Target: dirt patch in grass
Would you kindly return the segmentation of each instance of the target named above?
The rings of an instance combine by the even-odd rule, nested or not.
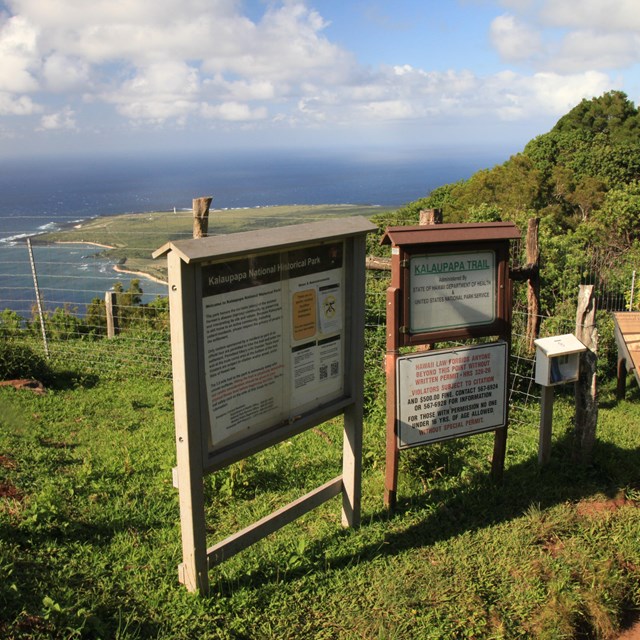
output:
[[[2,480],[0,483],[0,499],[16,500],[20,502],[23,500],[24,496],[20,490],[8,480]],[[17,463],[11,458],[5,455],[0,455],[0,467],[7,469],[14,469],[17,467]]]
[[[23,497],[24,497],[21,491],[11,483],[7,481],[2,481],[0,484],[0,499],[10,499],[18,501],[22,501]]]
[[[17,465],[15,461],[11,458],[5,455],[0,455],[0,467],[2,467],[8,469],[15,469]]]
[[[617,640],[640,640],[640,620],[635,623],[635,624],[625,631],[619,636]]]
[[[627,499],[623,494],[620,494],[612,499],[599,501],[589,500],[585,500],[581,501],[576,504],[576,511],[578,515],[585,517],[592,517],[613,512],[623,507],[627,506],[638,507],[638,503],[632,500]]]

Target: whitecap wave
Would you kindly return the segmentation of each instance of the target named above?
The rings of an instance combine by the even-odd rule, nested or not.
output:
[[[38,230],[41,231],[46,232],[55,231],[60,229],[60,227],[57,223],[53,222],[50,222],[45,224],[38,227]]]
[[[14,235],[4,238],[0,238],[0,243],[9,245],[10,246],[14,246],[23,240],[34,235],[35,234],[29,233],[23,233]]]

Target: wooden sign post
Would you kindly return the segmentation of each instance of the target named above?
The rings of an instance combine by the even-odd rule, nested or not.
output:
[[[178,577],[190,591],[209,592],[209,567],[228,558],[333,497],[342,494],[342,522],[346,527],[359,525],[362,441],[365,265],[365,235],[376,227],[363,217],[356,217],[322,222],[169,243],[155,253],[154,258],[168,253],[169,286],[177,459],[174,482],[179,490],[183,555]],[[243,530],[209,547],[206,539],[203,476],[340,415],[344,415],[343,474]]]
[[[480,223],[388,228],[382,242],[392,244],[392,280],[387,292],[387,420],[385,506],[392,511],[396,504],[399,449],[491,430],[495,431],[492,473],[497,480],[502,475],[506,450],[508,357],[511,338],[511,282],[509,276],[509,241],[521,238],[518,228],[513,223]],[[402,355],[401,348],[447,341],[460,341],[491,336],[498,338],[496,342]]]

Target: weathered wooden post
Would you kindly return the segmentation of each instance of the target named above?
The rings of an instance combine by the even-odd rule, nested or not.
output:
[[[193,238],[200,238],[207,237],[208,231],[208,222],[209,208],[212,201],[212,197],[201,197],[193,199],[192,208],[193,206]]]
[[[419,213],[419,225],[424,226],[436,224],[442,224],[443,220],[443,214],[442,209],[437,209],[422,209]]]
[[[539,263],[540,256],[538,240],[539,218],[529,218],[526,239],[526,257],[529,274],[527,292],[527,329],[526,334],[527,344],[529,352],[533,352],[535,348],[534,342],[539,333],[540,318],[539,311],[540,306],[539,301],[540,296]]]
[[[117,312],[117,293],[114,291],[107,291],[105,294],[105,309],[107,328],[107,338],[114,338],[119,331],[119,324]]]
[[[596,314],[596,303],[593,285],[580,285],[579,297],[576,318],[576,336],[588,349],[580,355],[580,369],[579,378],[575,385],[575,437],[573,449],[573,460],[585,464],[589,464],[595,438],[598,412],[597,395],[597,378],[596,374],[597,360],[598,334],[595,318]]]
[[[429,226],[443,223],[443,214],[442,209],[430,208],[432,209],[422,209],[419,213],[419,226]],[[429,351],[434,347],[434,343],[428,343],[417,346],[416,350],[421,352],[425,351]]]

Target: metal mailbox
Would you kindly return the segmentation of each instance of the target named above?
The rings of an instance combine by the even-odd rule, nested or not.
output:
[[[565,334],[535,340],[536,348],[536,363],[535,382],[545,387],[558,385],[577,381],[579,374],[579,355],[588,349],[572,334]]]

